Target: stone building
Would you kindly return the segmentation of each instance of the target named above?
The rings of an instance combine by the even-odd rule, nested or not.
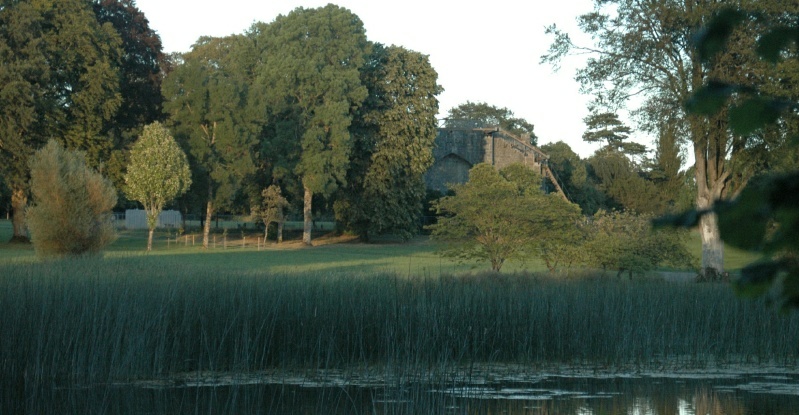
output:
[[[514,163],[521,163],[541,173],[543,177],[551,178],[551,173],[545,163],[549,156],[537,147],[532,145],[527,141],[499,128],[439,128],[433,152],[435,162],[426,174],[425,179],[428,189],[435,190],[444,193],[449,189],[448,185],[465,183],[468,179],[468,171],[474,165],[483,162],[488,163],[500,169]],[[562,192],[555,182],[558,191]]]

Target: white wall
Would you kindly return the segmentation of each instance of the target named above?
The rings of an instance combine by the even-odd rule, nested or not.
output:
[[[140,209],[128,209],[125,213],[125,229],[148,229],[145,211]],[[165,210],[160,213],[157,225],[157,228],[177,228],[181,226],[182,222],[182,217],[179,211],[171,210]]]

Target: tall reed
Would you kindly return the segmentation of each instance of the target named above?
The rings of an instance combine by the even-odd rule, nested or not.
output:
[[[170,266],[151,267],[150,256],[100,260],[92,258],[0,266],[0,374],[6,382],[40,382],[47,381],[104,382],[168,376],[179,372],[382,367],[410,377],[427,374],[430,368],[481,363],[519,363],[533,365],[561,362],[649,366],[680,359],[683,364],[705,364],[709,359],[736,362],[744,360],[794,362],[799,351],[799,316],[779,315],[760,302],[737,299],[726,285],[685,284],[642,281],[624,282],[600,279],[558,280],[527,275],[406,278],[392,275],[355,275],[327,274],[273,275],[259,270],[228,272],[218,269],[192,269],[189,273]]]

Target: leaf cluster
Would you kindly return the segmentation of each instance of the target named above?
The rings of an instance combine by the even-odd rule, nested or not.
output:
[[[758,89],[748,85],[712,80],[694,93],[687,103],[687,107],[690,112],[701,115],[712,115],[718,113],[723,109],[727,110],[730,127],[736,134],[747,136],[776,122],[784,112],[799,109],[796,103],[788,99],[782,99],[762,94]],[[726,8],[717,13],[703,29],[694,38],[695,44],[701,59],[707,63],[728,48],[735,28],[751,20],[761,20],[767,18],[759,13],[746,13],[738,9]],[[755,51],[762,60],[772,64],[777,64],[785,58],[795,56],[795,45],[799,45],[799,27],[777,25],[768,29],[755,43]],[[736,102],[729,103],[734,97]]]

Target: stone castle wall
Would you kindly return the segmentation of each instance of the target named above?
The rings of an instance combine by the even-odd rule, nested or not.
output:
[[[463,129],[439,128],[433,152],[435,162],[428,171],[425,177],[426,184],[429,189],[445,193],[451,184],[461,184],[468,181],[468,171],[474,165],[483,162],[491,164],[500,169],[514,163],[520,163],[537,170],[541,169],[541,161],[548,157],[539,149],[511,134],[499,129]]]

